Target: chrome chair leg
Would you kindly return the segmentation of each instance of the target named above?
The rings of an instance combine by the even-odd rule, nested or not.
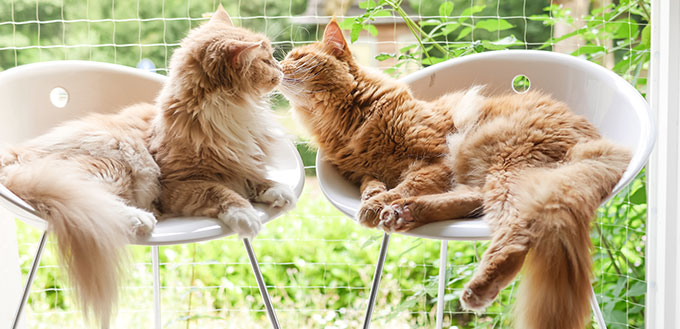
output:
[[[444,299],[445,295],[446,281],[447,255],[448,240],[441,240],[440,255],[440,261],[438,289],[437,314],[436,312],[436,329],[442,329],[443,323],[443,317],[445,301]]]
[[[591,285],[591,292],[592,292],[590,300],[591,307],[595,318],[598,325],[600,329],[607,329],[606,323],[605,322],[595,294],[594,290]]]
[[[34,258],[32,266],[28,274],[27,281],[23,293],[22,298],[15,314],[15,317],[13,321],[12,329],[17,329],[25,305],[29,296],[31,287],[36,273],[39,266],[41,258],[47,238],[48,231],[44,231],[39,244],[38,249]]]
[[[364,322],[362,329],[368,329],[370,326],[371,318],[378,290],[383,268],[386,256],[389,243],[390,235],[385,233],[382,240],[378,259],[376,266],[369,297],[367,309]]]
[[[249,239],[242,239],[249,258],[250,263],[262,297],[267,313],[273,328],[276,329],[281,329],[274,309],[263,278],[260,270],[259,265]]]
[[[160,274],[159,251],[159,246],[152,246],[152,256],[153,278],[154,302],[154,324],[155,329],[162,329],[161,308],[161,303],[160,280]]]

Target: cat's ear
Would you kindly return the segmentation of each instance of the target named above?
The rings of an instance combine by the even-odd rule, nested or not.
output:
[[[348,45],[344,37],[342,30],[336,20],[334,16],[326,27],[324,32],[323,43],[325,46],[327,51],[335,56],[348,55],[350,54]]]
[[[230,26],[233,26],[233,24],[230,17],[222,5],[223,4],[219,4],[217,11],[213,14],[210,20],[210,22],[220,22],[224,24],[226,24]]]

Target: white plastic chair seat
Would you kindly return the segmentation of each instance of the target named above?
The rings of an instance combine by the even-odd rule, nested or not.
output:
[[[56,61],[21,66],[0,73],[0,143],[14,144],[42,134],[63,121],[80,118],[92,112],[112,113],[130,105],[141,102],[153,102],[161,87],[165,77],[161,75],[119,65],[85,61]],[[206,218],[182,217],[160,220],[150,236],[141,237],[134,243],[146,245],[162,245],[186,243],[208,240],[235,234],[217,219]],[[301,194],[304,182],[304,169],[299,154],[291,140],[279,140],[272,160],[272,166],[268,168],[268,178],[289,186],[297,196]],[[0,205],[8,209],[20,219],[33,225],[44,229],[47,225],[34,211],[32,207],[21,200],[0,184]],[[55,87],[63,88],[68,94],[66,106],[59,108],[51,103],[50,94]],[[254,204],[264,223],[280,215],[280,211],[262,204]]]
[[[626,81],[614,73],[596,64],[567,55],[544,51],[520,50],[507,50],[472,55],[440,63],[406,76],[402,81],[409,84],[415,97],[425,100],[433,100],[446,93],[466,89],[475,85],[486,85],[485,92],[492,95],[512,92],[512,80],[519,75],[525,75],[530,81],[532,90],[540,90],[569,105],[574,112],[584,116],[597,127],[602,135],[612,141],[630,148],[634,156],[610,197],[619,192],[632,181],[645,164],[654,144],[654,129],[647,104],[642,96]],[[344,214],[354,218],[360,206],[360,195],[359,188],[342,177],[334,166],[325,160],[321,151],[317,155],[317,174],[322,191],[331,203]],[[444,221],[428,224],[400,234],[442,240],[478,240],[489,239],[490,231],[483,218]]]

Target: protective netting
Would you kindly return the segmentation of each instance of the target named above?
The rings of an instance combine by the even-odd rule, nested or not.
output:
[[[648,2],[628,0],[540,0],[370,1],[358,3],[351,0],[242,0],[222,2],[236,23],[270,36],[281,59],[292,47],[319,39],[325,24],[333,16],[338,17],[352,42],[352,51],[361,62],[400,75],[449,58],[480,52],[512,48],[543,49],[570,53],[595,61],[622,75],[644,93],[649,52]],[[358,328],[362,320],[381,235],[379,231],[364,229],[332,207],[321,194],[314,176],[314,150],[308,146],[307,137],[288,115],[288,103],[278,94],[272,104],[286,127],[299,136],[298,145],[308,171],[306,187],[295,210],[269,224],[253,243],[283,328]],[[178,0],[4,0],[0,5],[0,70],[39,61],[74,59],[117,63],[165,74],[169,57],[187,31],[206,20],[206,15],[217,9],[218,1]],[[196,244],[160,247],[164,328],[265,328],[269,326],[242,244],[234,237]],[[602,209],[593,230],[595,268],[594,287],[610,328],[640,328],[644,326],[646,198],[644,180],[639,179]],[[439,242],[395,235],[391,243],[373,322],[375,328],[433,327],[436,306]],[[485,314],[477,315],[461,310],[458,300],[462,287],[471,274],[487,243],[450,242],[444,327],[459,328],[508,328],[515,286],[507,287]],[[34,283],[26,319],[29,328],[83,327],[54,254],[48,249]],[[127,282],[114,328],[152,328],[153,296],[150,253],[149,247],[131,247],[134,265]],[[17,231],[22,270],[27,273],[40,233],[19,222]]]

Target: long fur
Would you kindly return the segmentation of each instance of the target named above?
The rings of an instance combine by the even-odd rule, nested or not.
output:
[[[403,231],[434,221],[464,217],[483,213],[492,231],[492,241],[461,297],[462,306],[467,309],[481,311],[495,299],[501,289],[507,286],[525,265],[526,273],[517,305],[516,327],[524,329],[583,329],[587,315],[591,269],[589,229],[597,208],[611,191],[623,173],[630,159],[630,152],[603,139],[592,124],[583,117],[575,114],[564,104],[540,92],[486,96],[482,86],[444,95],[430,103],[415,99],[406,86],[383,75],[359,66],[352,57],[339,27],[334,20],[326,28],[323,41],[293,49],[282,63],[285,75],[281,89],[330,162],[346,177],[360,185],[362,201],[357,217],[362,224],[390,231]]]
[[[597,208],[618,181],[629,161],[627,150],[601,140],[576,145],[569,151],[567,164],[554,169],[538,169],[515,187],[520,217],[533,218],[535,237],[525,261],[523,278],[521,282],[516,304],[516,328],[532,329],[549,328],[583,329],[590,313],[589,300],[591,293],[591,259],[590,222]]]
[[[125,256],[124,247],[129,242],[131,229],[126,221],[121,220],[120,202],[115,195],[111,195],[101,183],[82,177],[82,172],[67,161],[47,160],[5,170],[8,178],[5,182],[7,188],[32,206],[49,221],[49,230],[55,235],[61,261],[67,269],[69,280],[79,298],[79,304],[87,317],[93,315],[102,323],[108,323],[114,306],[118,298],[118,284],[122,273]]]
[[[41,217],[47,220],[49,232],[56,237],[58,254],[86,318],[94,320],[103,328],[108,325],[118,297],[118,287],[126,258],[125,246],[137,234],[147,234],[153,229],[155,222],[152,203],[159,193],[158,178],[161,173],[146,148],[149,124],[156,110],[149,105],[132,106],[118,114],[108,115],[94,114],[81,120],[68,122],[43,135],[7,150],[1,155],[0,182],[18,196],[33,206]]]
[[[157,202],[164,215],[217,217],[242,237],[254,237],[261,228],[261,220],[252,206],[251,200],[290,210],[296,201],[291,189],[267,179],[266,167],[272,155],[272,146],[275,140],[283,138],[283,130],[275,120],[267,102],[269,92],[278,84],[282,75],[280,67],[273,57],[270,43],[265,36],[232,25],[227,14],[221,7],[209,22],[191,31],[171,57],[169,78],[155,102],[159,112],[153,123],[150,149],[161,170],[161,193]]]

